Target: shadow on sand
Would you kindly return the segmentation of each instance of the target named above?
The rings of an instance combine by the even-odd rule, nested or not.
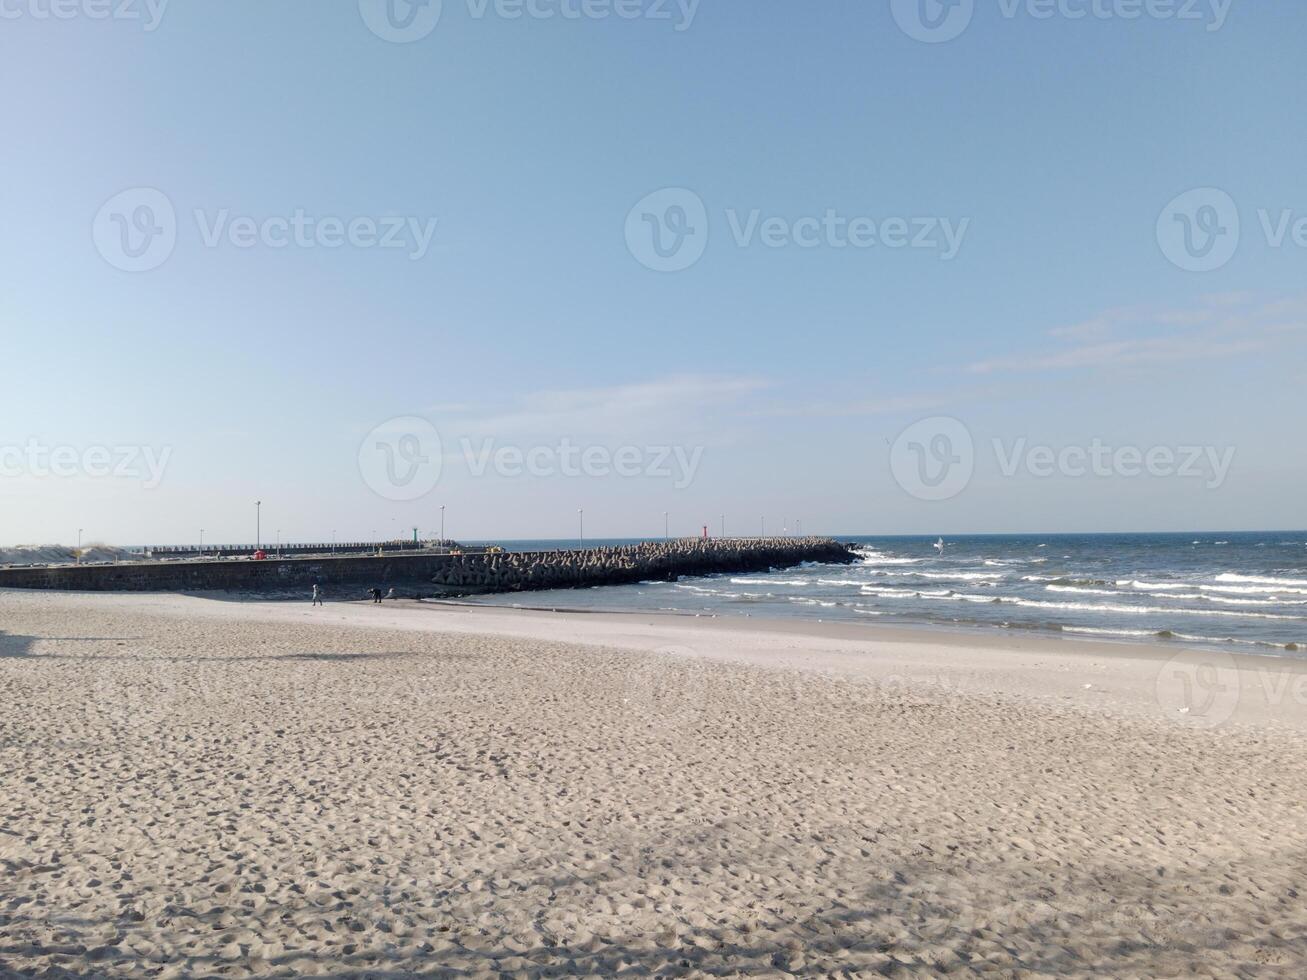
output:
[[[0,629],[0,659],[15,658],[22,658],[35,656],[31,651],[32,646],[35,641],[36,637],[6,633]]]

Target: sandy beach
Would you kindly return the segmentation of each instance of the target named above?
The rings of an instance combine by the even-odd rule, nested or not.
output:
[[[1300,976],[1307,972],[1307,911],[1304,907],[1307,671],[1295,661],[1014,635],[973,636],[810,623],[513,611],[415,603],[247,603],[164,595],[67,595],[0,592],[0,976],[877,976],[881,975]]]

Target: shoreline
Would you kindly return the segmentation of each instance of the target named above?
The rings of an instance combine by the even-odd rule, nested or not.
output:
[[[157,593],[34,593],[0,589],[0,595],[72,600],[78,606],[156,614],[170,618],[345,627],[352,630],[395,630],[470,638],[492,638],[691,657],[730,664],[795,671],[843,679],[1039,701],[1202,728],[1248,725],[1307,733],[1307,660],[1246,651],[1222,651],[1176,641],[1141,641],[1072,637],[1057,633],[978,632],[870,623],[815,622],[801,619],[713,616],[668,612],[563,611],[493,606],[446,600],[337,601],[315,608],[306,601],[279,601],[222,595]]]
[[[1144,647],[1173,653],[1182,650],[1229,652],[1233,655],[1307,662],[1307,648],[1289,649],[1287,645],[1251,640],[1192,640],[1173,632],[1169,638],[1160,631],[1144,636],[1119,635],[1108,630],[1097,633],[1078,627],[1003,627],[976,622],[971,625],[879,619],[847,620],[720,613],[704,613],[670,609],[644,610],[629,608],[600,609],[562,606],[506,605],[470,601],[465,597],[427,597],[415,601],[426,604],[439,604],[465,608],[550,613],[565,615],[661,616],[684,619],[719,620],[742,623],[784,624],[791,623],[825,628],[848,627],[852,639],[860,629],[901,632],[899,639],[908,640],[910,634],[919,632],[928,636],[952,636],[964,640],[976,639],[984,644],[988,637],[1001,644],[1006,637],[1057,640],[1094,646],[1105,644],[1130,648]],[[352,603],[367,600],[345,600]]]

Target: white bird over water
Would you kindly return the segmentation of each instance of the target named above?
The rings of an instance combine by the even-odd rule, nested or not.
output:
[[[942,557],[945,547],[945,543],[941,536],[933,546]]]

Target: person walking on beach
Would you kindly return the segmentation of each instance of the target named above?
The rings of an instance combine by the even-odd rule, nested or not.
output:
[[[324,604],[321,596],[319,585],[315,583],[312,587],[312,605],[315,606]]]
[[[382,601],[382,594],[380,588],[372,588],[371,593],[374,604],[380,604]]]

